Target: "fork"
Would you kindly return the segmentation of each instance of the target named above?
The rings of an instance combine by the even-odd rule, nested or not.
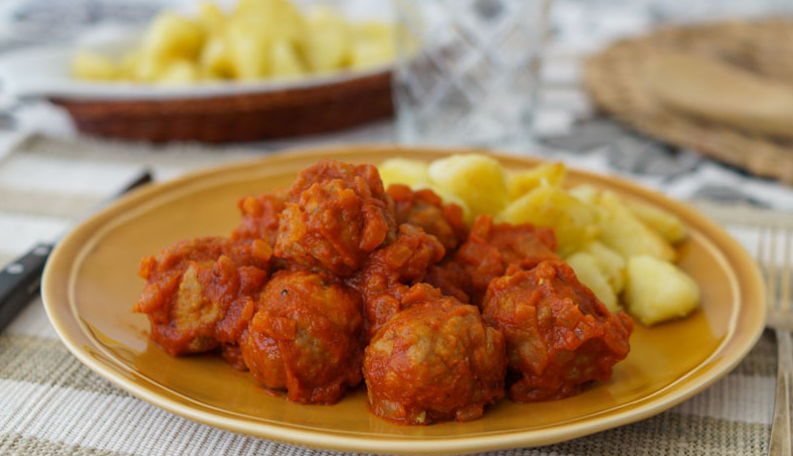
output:
[[[791,331],[793,331],[793,305],[791,298],[793,284],[790,248],[793,237],[793,228],[768,227],[761,230],[759,238],[757,260],[764,273],[768,308],[766,326],[775,330],[778,349],[778,371],[773,420],[769,448],[769,456],[790,456],[793,436],[791,414],[791,401],[793,401],[793,344],[791,340]],[[781,267],[778,263],[778,248],[777,238],[781,235],[783,239],[782,245],[783,249]]]

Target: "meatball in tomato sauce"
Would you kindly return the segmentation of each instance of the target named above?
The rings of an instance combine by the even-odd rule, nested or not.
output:
[[[274,249],[276,256],[308,268],[323,268],[341,277],[350,276],[363,265],[370,253],[382,246],[393,242],[396,236],[396,222],[391,198],[386,194],[376,169],[371,165],[353,165],[330,161],[323,161],[300,172],[290,190],[283,210],[279,216],[279,228]]]
[[[240,223],[232,233],[232,239],[236,240],[247,239],[260,239],[266,241],[270,247],[274,245],[278,233],[279,221],[279,214],[283,211],[287,192],[280,191],[272,194],[266,194],[258,196],[247,196],[240,199],[237,204],[241,214]]]
[[[572,269],[563,261],[544,261],[531,270],[511,269],[507,274],[490,282],[482,307],[483,317],[488,324],[502,331],[505,336],[510,369],[519,378],[509,388],[509,397],[516,402],[528,402],[563,398],[579,393],[592,381],[609,381],[614,364],[626,357],[629,351],[629,337],[633,329],[632,320],[625,313],[611,314],[589,289],[578,281]]]
[[[431,265],[439,261],[445,254],[445,250],[435,236],[429,235],[413,225],[403,224],[399,230],[399,234],[395,242],[374,252],[361,270],[348,280],[349,284],[360,292],[364,300],[364,311],[367,340],[372,337],[377,330],[403,307],[402,301],[412,285],[422,282],[426,272]]]
[[[300,403],[329,404],[337,402],[348,388],[356,386],[362,380],[361,367],[363,347],[361,340],[361,330],[363,321],[361,299],[356,291],[346,286],[332,275],[301,270],[283,270],[275,274],[265,287],[257,304],[257,311],[240,340],[240,346],[243,359],[253,376],[267,388],[287,390],[287,399]]]
[[[513,225],[506,223],[494,223],[491,215],[480,215],[476,220],[467,239],[459,248],[454,257],[455,265],[447,265],[451,272],[461,269],[465,272],[465,279],[457,284],[457,289],[461,287],[474,303],[480,304],[490,281],[503,275],[509,266],[515,266],[526,269],[532,268],[543,261],[559,259],[554,252],[556,242],[552,229],[537,227],[529,224]],[[449,274],[439,274],[441,280],[436,284],[449,294],[456,294],[455,283],[448,283]]]
[[[461,207],[455,204],[444,204],[439,196],[429,189],[411,190],[409,186],[398,184],[391,184],[387,191],[394,201],[396,217],[399,224],[407,223],[419,227],[428,234],[435,236],[448,252],[452,252],[467,238],[468,230],[463,219],[463,211]]]
[[[438,293],[425,297],[394,316],[378,331],[366,349],[364,363],[364,374],[372,413],[388,420],[404,424],[429,424],[448,420],[469,421],[481,417],[485,406],[503,397],[506,364],[504,339],[500,332],[485,325],[477,308]]]
[[[192,354],[212,350],[222,343],[234,343],[252,314],[254,299],[267,279],[271,250],[262,240],[236,242],[228,239],[211,237],[181,241],[162,251],[157,257],[152,256],[142,259],[138,275],[147,281],[142,294],[134,307],[133,311],[147,314],[151,324],[150,337],[172,355]]]

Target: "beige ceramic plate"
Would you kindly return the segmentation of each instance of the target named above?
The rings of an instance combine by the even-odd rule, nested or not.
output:
[[[394,155],[430,160],[450,152],[391,148],[354,148],[275,156],[256,162],[220,168],[139,190],[79,226],[53,251],[43,276],[42,293],[51,321],[72,353],[94,371],[140,398],[179,415],[225,429],[274,440],[320,448],[381,453],[460,453],[555,443],[639,420],[663,411],[701,391],[732,369],[754,344],[764,326],[764,298],[758,269],[742,247],[712,222],[687,207],[625,182],[571,171],[572,182],[588,182],[668,209],[683,219],[692,233],[680,250],[680,265],[693,276],[702,289],[702,309],[685,319],[650,328],[638,326],[631,338],[631,355],[615,367],[612,380],[575,397],[559,401],[518,405],[505,400],[487,409],[483,419],[466,423],[446,423],[423,427],[396,426],[368,414],[364,391],[354,391],[335,406],[295,405],[258,387],[249,374],[236,371],[215,356],[171,357],[147,341],[147,319],[130,311],[144,283],[135,276],[140,259],[178,240],[203,235],[227,235],[239,220],[235,203],[239,197],[287,186],[300,169],[326,157],[357,163],[377,163]],[[537,164],[532,159],[499,157],[510,170]]]

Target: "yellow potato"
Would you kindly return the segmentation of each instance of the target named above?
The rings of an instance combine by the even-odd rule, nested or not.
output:
[[[223,78],[229,78],[233,76],[234,70],[230,57],[229,49],[227,41],[224,35],[216,35],[209,38],[203,48],[199,60],[199,64],[203,75],[210,79]]]
[[[184,60],[177,60],[168,65],[162,74],[158,77],[157,82],[166,85],[187,85],[196,81],[199,79],[199,71],[196,65],[190,61]]]
[[[561,189],[556,187],[543,186],[536,188],[513,202],[495,217],[497,221],[515,224],[530,223],[537,226],[553,228],[558,244],[557,251],[563,256],[579,250],[593,240],[598,234],[598,227],[599,215],[596,209],[574,198]]]
[[[379,173],[385,187],[395,183],[403,184],[413,188],[423,185],[427,185],[429,181],[428,166],[425,162],[399,158],[393,158],[385,161],[378,166]]]
[[[620,253],[625,259],[638,255],[650,255],[666,261],[674,261],[676,254],[675,250],[658,234],[649,228],[633,215],[616,195],[610,192],[603,192],[598,201],[598,205],[604,211],[600,224],[600,234],[599,239],[607,246]]]
[[[233,14],[234,19],[238,22],[244,22],[264,33],[272,40],[282,39],[290,41],[294,44],[301,41],[305,31],[304,18],[296,6],[286,0],[240,0]]]
[[[560,186],[566,175],[566,167],[561,163],[546,163],[526,170],[509,173],[507,177],[507,184],[509,195],[509,199],[512,201],[522,196],[540,185]]]
[[[121,73],[121,68],[110,59],[100,54],[86,51],[81,51],[76,54],[72,61],[71,73],[78,78],[88,80],[104,81],[116,79]]]
[[[581,251],[591,254],[594,258],[598,267],[606,278],[614,293],[618,294],[623,290],[625,281],[625,261],[621,255],[598,241],[592,241]]]
[[[184,59],[195,60],[199,54],[205,38],[205,32],[199,24],[175,13],[166,12],[158,15],[151,24],[144,35],[142,45],[143,52],[149,54],[153,58],[161,63],[165,63],[171,60]]]
[[[655,206],[636,201],[626,200],[624,202],[627,208],[640,220],[663,237],[669,242],[673,244],[682,241],[686,236],[686,230],[681,220],[677,217],[669,212]]]
[[[505,173],[499,162],[493,158],[480,154],[467,154],[463,155],[454,155],[446,158],[435,160],[428,168],[430,183],[439,189],[445,194],[452,194],[464,201],[469,208],[473,217],[484,213],[493,214],[499,213],[507,204],[507,190],[505,182]]]
[[[353,28],[353,39],[350,54],[350,67],[357,69],[362,69],[376,67],[392,62],[395,58],[396,54],[394,28],[385,24],[373,22],[370,22],[358,25]]]
[[[119,64],[119,74],[118,79],[123,80],[136,80],[137,78],[136,74],[139,60],[140,60],[140,49],[135,49],[129,52],[128,52],[121,57]]]
[[[471,210],[467,203],[457,195],[448,192],[444,189],[430,184],[420,184],[415,187],[416,190],[426,188],[431,190],[441,198],[444,204],[456,204],[462,208],[464,222],[470,225],[473,223],[474,218]]]
[[[280,39],[273,42],[271,49],[271,76],[281,78],[291,78],[298,77],[304,74],[305,70],[301,61],[300,61],[294,48],[288,40]]]
[[[306,36],[304,37],[302,50],[308,67],[311,71],[326,72],[339,69],[349,64],[350,58],[352,37],[350,27],[337,11],[328,6],[321,6],[310,11],[306,18]]]
[[[149,82],[153,82],[161,78],[171,60],[164,60],[158,59],[152,52],[145,52],[141,48],[134,59],[134,78],[136,81]]]
[[[287,0],[241,0],[230,14],[212,2],[202,1],[198,6],[196,15],[193,19],[169,12],[159,14],[149,25],[138,47],[122,57],[123,63],[116,65],[111,60],[101,56],[76,56],[72,62],[72,72],[76,78],[90,80],[120,80],[146,82],[168,81],[181,83],[191,81],[229,79],[249,80],[265,78],[294,78],[309,73],[328,73],[347,68],[364,68],[394,61],[394,26],[376,22],[350,23],[330,6],[313,7],[305,17],[296,5]],[[191,77],[184,61],[189,61],[198,71],[198,78]]]
[[[574,187],[568,190],[568,193],[572,196],[583,202],[594,205],[596,205],[600,194],[599,190],[590,185],[582,184]]]
[[[208,34],[216,34],[222,31],[228,19],[228,15],[217,5],[208,1],[201,1],[198,6],[198,13],[195,20],[203,27]]]
[[[592,290],[598,299],[612,312],[620,312],[620,308],[617,297],[604,274],[602,272],[595,257],[589,253],[585,252],[577,252],[564,259],[574,271],[578,280]]]
[[[663,321],[688,315],[699,305],[700,293],[698,286],[691,277],[673,264],[648,255],[640,255],[629,258],[627,262],[627,282],[624,298],[629,312],[632,316],[643,324],[650,325]]]
[[[241,80],[254,80],[269,75],[271,70],[270,55],[270,39],[261,29],[246,21],[232,21],[227,30],[229,58],[234,77]]]

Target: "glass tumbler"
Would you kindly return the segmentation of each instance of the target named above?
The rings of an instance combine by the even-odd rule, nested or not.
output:
[[[450,145],[505,147],[528,145],[532,139],[531,128],[539,76],[540,61],[545,40],[551,0],[393,0],[397,21],[397,62],[394,72],[394,98],[396,109],[398,141],[409,144]]]

